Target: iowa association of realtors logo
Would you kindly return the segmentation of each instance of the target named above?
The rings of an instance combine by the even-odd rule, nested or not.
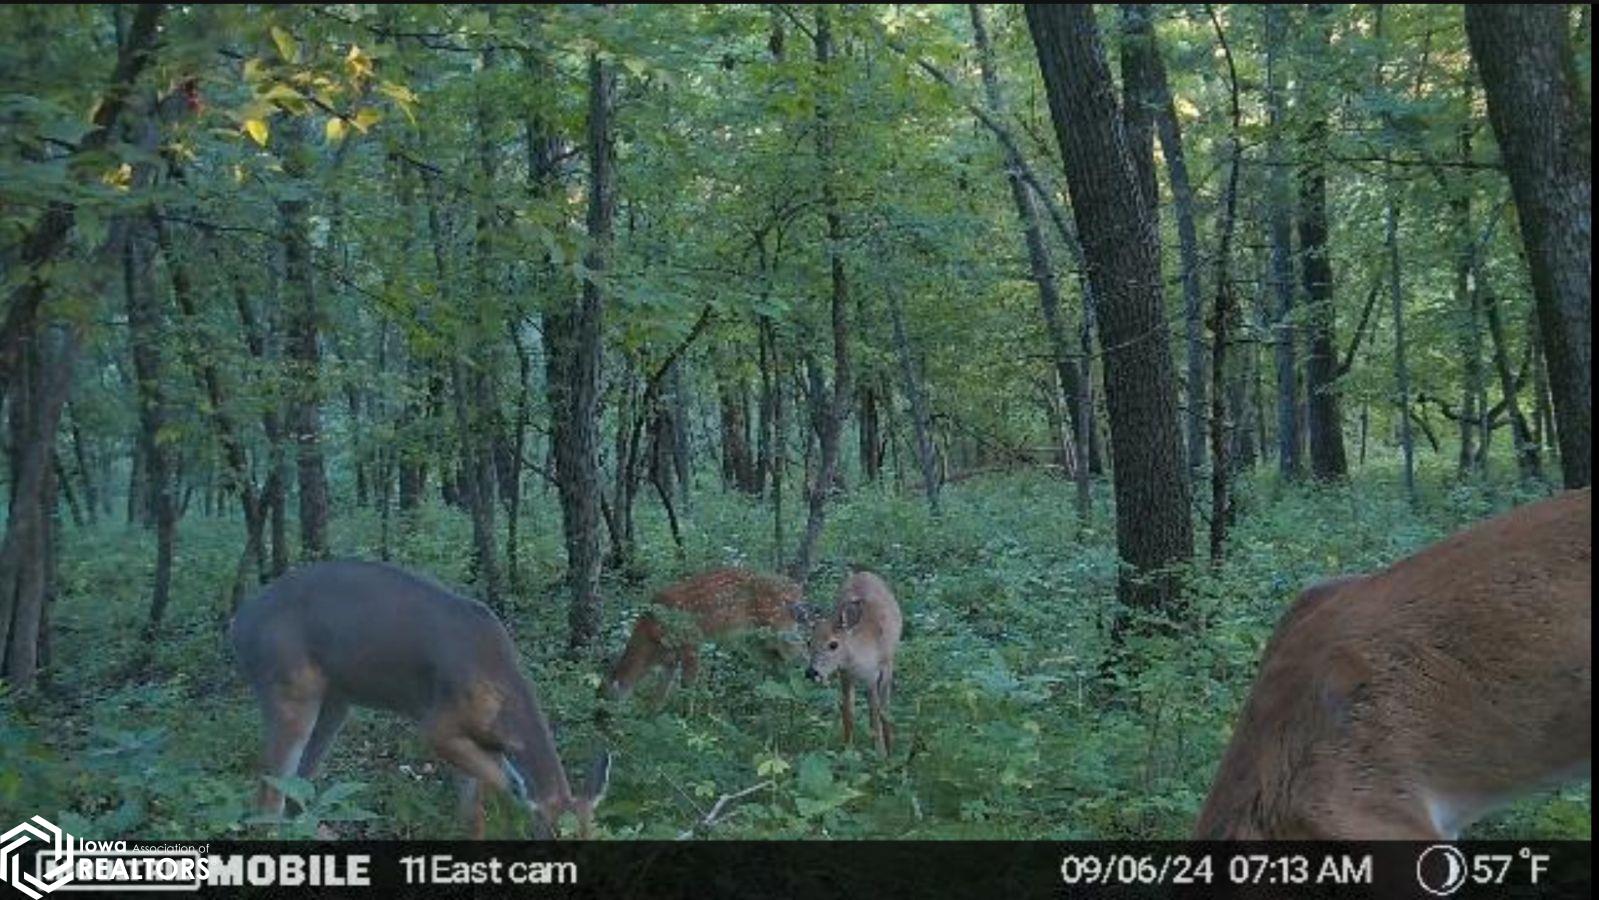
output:
[[[0,835],[0,879],[33,900],[40,900],[44,895],[64,886],[73,879],[77,839],[41,816],[35,816]],[[37,867],[23,866],[24,853],[33,853],[39,862]]]

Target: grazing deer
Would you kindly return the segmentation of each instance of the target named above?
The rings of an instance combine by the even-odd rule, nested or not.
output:
[[[1591,767],[1591,492],[1584,488],[1512,510],[1440,542],[1375,574],[1338,579],[1307,589],[1278,624],[1196,827],[1200,839],[1449,839],[1493,808],[1529,791],[1586,776]]]
[[[698,645],[701,641],[761,627],[782,631],[795,629],[803,610],[801,586],[788,579],[739,568],[720,568],[701,573],[661,589],[652,600],[661,612],[647,611],[637,619],[624,650],[601,685],[603,694],[615,700],[626,696],[645,675],[659,667],[667,668],[667,682],[661,699],[670,692],[673,670],[680,671],[683,682],[691,681],[698,672]],[[777,640],[774,653],[792,659],[798,651],[789,649],[786,641]]]
[[[841,585],[836,606],[831,616],[816,622],[810,640],[810,660],[806,675],[819,684],[836,670],[840,675],[843,735],[846,746],[852,741],[854,724],[854,683],[857,679],[866,685],[871,728],[877,749],[885,756],[892,750],[892,726],[888,712],[892,693],[894,657],[901,637],[903,621],[899,606],[890,588],[879,576],[867,571],[854,571]]]
[[[264,769],[269,776],[311,778],[353,705],[391,710],[417,721],[433,751],[466,775],[460,808],[474,837],[483,837],[483,785],[498,788],[532,809],[537,837],[552,837],[563,812],[574,812],[581,836],[587,837],[609,777],[610,756],[602,752],[593,764],[583,793],[574,795],[534,688],[519,672],[516,650],[500,621],[482,604],[458,595],[429,580],[388,565],[355,561],[315,563],[288,573],[241,606],[231,625],[231,638],[242,672],[260,700],[265,724]],[[269,782],[262,787],[257,801],[265,814],[281,815],[284,798]]]

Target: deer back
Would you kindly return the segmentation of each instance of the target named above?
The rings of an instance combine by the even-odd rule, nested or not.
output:
[[[1474,817],[1523,792],[1586,772],[1591,756],[1591,494],[1585,489],[1521,507],[1452,536],[1380,572],[1332,581],[1308,589],[1285,614],[1272,637],[1196,828],[1200,838],[1387,837],[1454,834]],[[1380,798],[1357,809],[1351,798]]]

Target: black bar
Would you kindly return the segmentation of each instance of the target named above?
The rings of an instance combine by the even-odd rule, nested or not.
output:
[[[1033,898],[1214,897],[1585,898],[1591,895],[1591,841],[1413,843],[1405,842],[1295,843],[1097,842],[441,842],[184,842],[207,860],[208,882],[200,891],[129,894],[136,897],[390,897],[733,898],[927,897],[1014,900]],[[1444,895],[1423,889],[1421,877],[1437,890],[1456,889]],[[129,841],[130,851],[155,844]]]

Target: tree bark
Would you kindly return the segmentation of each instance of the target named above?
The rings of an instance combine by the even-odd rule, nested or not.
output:
[[[290,373],[289,423],[294,446],[299,492],[299,520],[302,555],[308,560],[326,559],[329,553],[327,530],[329,498],[321,440],[320,409],[322,398],[319,338],[319,311],[309,230],[309,203],[304,194],[294,194],[278,201],[284,252],[284,284],[287,294],[287,363]],[[308,188],[310,183],[310,150],[304,140],[305,123],[292,119],[279,129],[284,141],[281,153],[284,175]]]
[[[1014,143],[1002,143],[1005,154],[1006,175],[1027,250],[1031,277],[1035,284],[1058,378],[1064,386],[1073,429],[1085,413],[1080,409],[1081,375],[1073,358],[1072,337],[1062,313],[1062,300],[1055,267],[1045,240],[1035,197],[1026,180],[1026,165]],[[1002,118],[1007,114],[983,9],[980,4],[970,4],[969,9],[988,110],[995,118]],[[1098,471],[1101,465],[1094,443],[1089,442],[1090,471]]]
[[[1591,484],[1591,115],[1588,96],[1571,53],[1566,5],[1467,5],[1465,17],[1468,40],[1487,95],[1488,113],[1512,188],[1538,312],[1540,336],[1548,367],[1565,487],[1574,488]]]
[[[852,393],[849,348],[848,310],[849,287],[843,254],[843,221],[832,173],[835,141],[829,92],[825,89],[831,80],[833,49],[830,14],[824,7],[815,11],[814,45],[817,76],[822,86],[816,101],[816,151],[821,173],[821,189],[830,277],[834,375],[830,398],[822,374],[814,358],[807,355],[805,365],[809,382],[812,423],[819,445],[820,461],[806,490],[808,508],[806,526],[790,568],[790,576],[803,585],[809,578],[826,518],[826,505],[838,476],[841,431],[849,414],[849,399]]]
[[[1301,430],[1293,310],[1295,297],[1292,237],[1292,200],[1285,154],[1286,126],[1281,51],[1286,39],[1286,9],[1278,3],[1263,6],[1266,30],[1266,100],[1269,117],[1267,133],[1267,199],[1270,242],[1270,278],[1273,307],[1272,346],[1277,389],[1276,406],[1278,471],[1287,480],[1298,480],[1303,474]]]
[[[1026,12],[1035,43],[1093,290],[1095,316],[1104,348],[1107,401],[1110,413],[1119,554],[1126,565],[1119,580],[1118,595],[1128,607],[1173,610],[1179,598],[1180,579],[1176,571],[1192,557],[1193,534],[1176,399],[1176,386],[1159,275],[1157,236],[1115,103],[1110,74],[1090,8],[1063,6],[1029,6]]]
[[[589,91],[588,123],[589,189],[587,223],[590,245],[584,261],[589,274],[584,279],[575,309],[558,310],[546,316],[546,339],[551,341],[549,352],[551,406],[555,422],[552,430],[568,564],[567,580],[570,592],[568,648],[576,654],[597,645],[604,610],[598,588],[600,568],[598,431],[602,325],[605,296],[599,279],[607,267],[614,220],[614,140],[610,124],[615,80],[614,71],[594,53],[588,61]]]
[[[921,379],[916,367],[905,325],[903,309],[897,292],[890,290],[887,300],[892,321],[894,344],[902,375],[905,392],[911,408],[917,458],[930,511],[935,518],[941,515],[939,496],[940,488],[931,434],[931,417]]]
[[[1309,342],[1306,367],[1308,427],[1312,475],[1323,482],[1348,478],[1338,390],[1333,277],[1328,240],[1325,163],[1327,158],[1328,124],[1320,64],[1329,57],[1329,6],[1311,3],[1305,25],[1310,48],[1309,63],[1300,72],[1300,105],[1307,120],[1298,168],[1299,192],[1299,234],[1305,297],[1309,306]]]

